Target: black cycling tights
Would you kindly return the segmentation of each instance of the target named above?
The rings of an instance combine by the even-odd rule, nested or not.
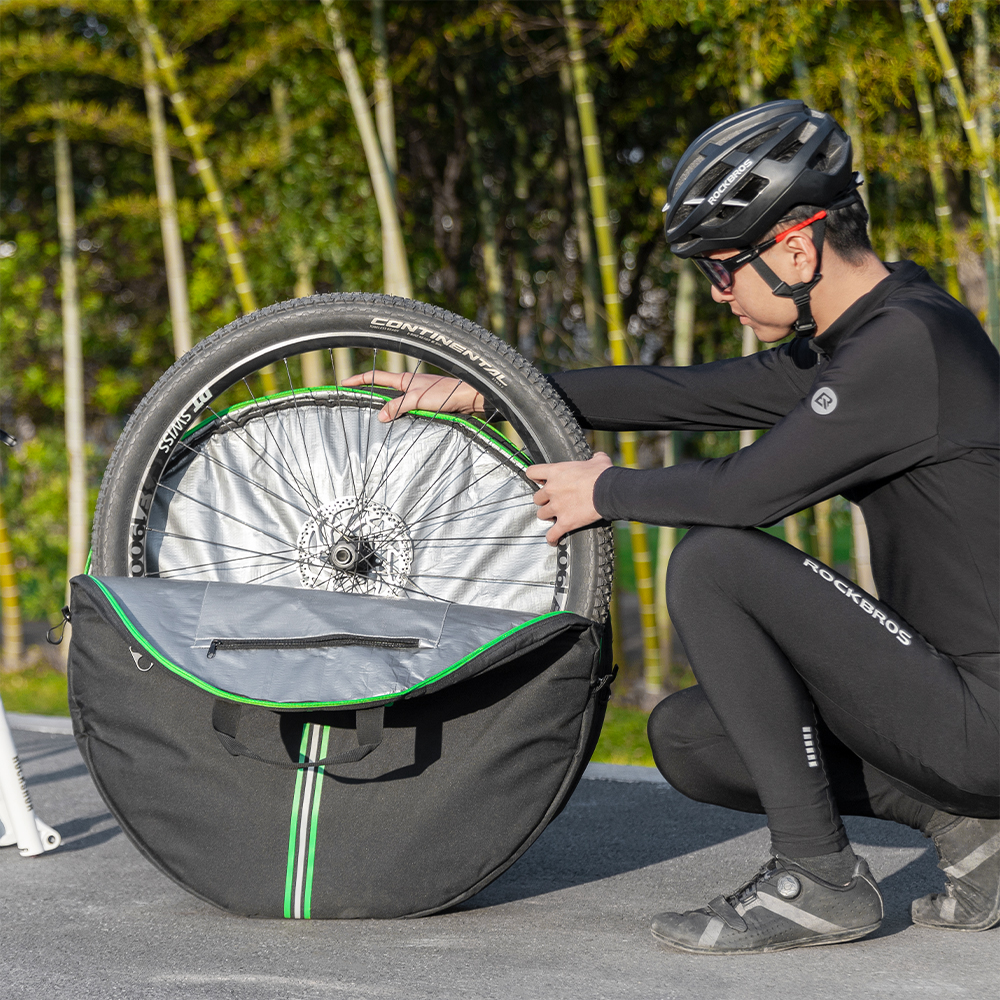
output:
[[[696,800],[767,814],[774,851],[797,858],[833,853],[847,844],[840,813],[884,817],[922,829],[934,808],[962,815],[997,816],[999,788],[998,695],[930,646],[895,612],[806,554],[759,530],[697,528],[690,531],[672,555],[668,576],[668,607],[699,684],[661,701],[649,720],[649,739],[658,768],[674,787]]]

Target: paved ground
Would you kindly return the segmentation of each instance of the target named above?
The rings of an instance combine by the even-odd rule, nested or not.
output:
[[[37,810],[65,839],[60,850],[37,859],[21,859],[13,847],[0,852],[0,997],[153,1000],[290,1000],[339,997],[418,1000],[660,998],[695,1000],[944,997],[997,998],[1000,972],[1000,929],[979,935],[922,930],[909,925],[908,902],[941,883],[925,840],[910,831],[876,821],[848,821],[854,843],[868,858],[886,896],[887,918],[877,935],[862,942],[751,958],[705,958],[660,950],[648,934],[648,915],[666,907],[696,906],[740,881],[766,854],[767,838],[761,819],[689,802],[645,769],[594,766],[566,809],[515,867],[455,912],[413,921],[284,922],[235,919],[185,893],[148,864],[123,836],[94,789],[71,737],[17,729],[14,733]]]

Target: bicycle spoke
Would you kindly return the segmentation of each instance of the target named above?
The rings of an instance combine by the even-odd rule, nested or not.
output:
[[[195,448],[183,441],[177,442],[194,454],[219,467],[244,481],[255,489],[259,489],[266,494],[307,516],[311,516],[311,511],[301,507],[267,487],[258,480],[253,480],[238,470],[226,465],[209,454],[206,449]]]
[[[251,395],[256,408],[263,414],[263,421],[265,432],[269,434],[279,454],[287,467],[290,474],[294,475],[290,464],[274,434],[267,420],[267,408],[261,405],[261,400],[255,396],[246,377],[244,377],[243,381]],[[308,502],[309,498],[303,489],[303,485],[299,479],[295,478],[295,483],[302,498]],[[296,455],[296,463],[299,467],[299,473],[303,471]],[[318,498],[314,495],[311,499],[319,506]]]
[[[319,500],[319,495],[314,471],[312,467],[311,454],[311,449],[306,444],[306,440],[298,405],[298,395],[295,390],[289,366],[287,357],[283,357],[283,361],[292,397],[293,409],[298,421],[300,434],[303,442],[307,466],[312,484],[314,496]]]
[[[240,524],[260,534],[274,539],[280,542],[287,543],[286,539],[263,529],[237,517],[229,512],[216,507],[198,498],[176,489],[160,484],[162,488],[170,491],[176,496],[180,496],[193,502],[227,519]]]

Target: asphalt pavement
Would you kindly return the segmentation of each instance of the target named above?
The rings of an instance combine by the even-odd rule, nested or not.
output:
[[[860,942],[752,957],[704,957],[672,952],[657,946],[649,932],[649,916],[663,909],[690,908],[738,885],[768,854],[763,819],[692,802],[675,792],[652,769],[593,765],[566,808],[521,860],[477,896],[451,912],[411,921],[305,921],[251,920],[233,917],[186,893],[149,864],[123,835],[93,786],[70,735],[33,731],[44,724],[14,717],[11,722],[32,797],[40,817],[60,831],[64,844],[56,851],[34,859],[21,858],[14,847],[0,851],[0,997],[147,1000],[308,1000],[339,997],[418,1000],[660,998],[698,1000],[952,997],[995,998],[1000,994],[1000,929],[978,934],[925,930],[909,924],[909,901],[943,884],[928,841],[908,829],[874,820],[847,820],[856,850],[867,857],[886,898],[886,919],[877,934]]]

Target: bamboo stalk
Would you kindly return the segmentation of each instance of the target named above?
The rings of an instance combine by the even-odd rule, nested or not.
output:
[[[832,499],[828,499],[815,504],[814,509],[817,538],[817,555],[820,561],[829,566],[833,566],[834,550],[833,523],[832,517],[833,511]]]
[[[789,544],[802,551],[806,551],[801,523],[802,514],[797,513],[786,516],[782,521],[785,535],[785,539]]]
[[[562,0],[568,40],[572,72],[593,215],[609,341],[613,363],[617,365],[628,364],[623,318],[618,291],[618,259],[615,251],[608,212],[606,184],[593,98],[588,86],[585,61],[573,0]],[[648,696],[657,697],[662,690],[651,561],[645,525],[630,521],[630,533],[643,636],[645,688]],[[637,469],[637,439],[634,433],[619,433],[619,444],[623,465]]]
[[[375,111],[377,131],[394,192],[398,170],[393,95],[388,73],[388,59],[384,7],[384,0],[372,0],[372,41],[375,58]]]
[[[677,540],[677,528],[670,526],[660,526],[657,530],[657,561],[655,607],[662,674],[663,678],[670,678],[673,670],[672,645],[672,625],[666,601],[666,577],[670,559]],[[693,264],[687,259],[680,259],[674,322],[673,362],[675,367],[686,367],[692,363],[696,297],[696,278]],[[664,455],[663,460],[664,467],[675,465],[677,456],[677,441],[673,432],[666,432],[663,436]]]
[[[467,140],[469,145],[471,165],[487,290],[491,330],[499,337],[507,339],[506,311],[502,275],[496,239],[497,218],[493,203],[484,181],[484,171],[479,133],[474,121],[475,112],[468,98],[468,85],[462,69],[455,69],[455,87],[464,105]]]
[[[757,353],[759,344],[752,327],[744,325],[742,329],[742,356],[747,357]],[[739,448],[742,449],[753,444],[757,436],[757,431],[754,429],[741,429],[739,432]]]
[[[225,251],[234,282],[235,291],[244,314],[257,309],[252,286],[243,258],[234,236],[234,229],[227,212],[225,200],[211,161],[206,155],[201,136],[201,127],[195,122],[175,72],[173,58],[168,54],[156,27],[149,21],[149,0],[134,0],[140,24],[157,60],[157,66],[168,89],[171,101],[195,160],[195,167],[206,191],[207,198],[215,216],[218,235]]]
[[[152,48],[145,34],[140,34],[139,43],[142,56],[144,88],[151,135],[153,163],[164,255],[175,357],[179,358],[192,347],[190,312],[183,247],[179,226],[172,162],[167,139],[161,92],[157,80],[157,70]]]
[[[20,668],[23,655],[23,634],[19,596],[12,550],[8,534],[1,498],[0,499],[0,606],[2,610],[3,636],[2,669],[6,671],[14,671]]]
[[[931,35],[945,78],[949,83],[956,102],[961,123],[985,188],[985,202],[990,242],[996,247],[1000,222],[1000,196],[990,168],[989,153],[982,143],[970,109],[964,86],[955,63],[943,29],[931,0],[918,0],[924,20]]]
[[[871,567],[869,538],[863,514],[859,506],[851,503],[854,568],[855,566],[855,580],[861,587],[873,596],[877,596],[877,591]]]
[[[974,32],[974,62],[976,101],[978,105],[979,129],[981,142],[988,155],[987,166],[991,176],[996,179],[996,162],[991,153],[994,147],[993,108],[993,89],[991,85],[991,69],[989,57],[989,42],[985,0],[974,0],[972,7],[972,17]],[[1000,345],[1000,245],[995,239],[985,255],[985,267],[987,278],[987,292],[986,327],[994,343]],[[980,178],[981,194],[984,211],[987,197],[985,180]]]
[[[574,209],[574,217],[583,278],[581,282],[584,306],[584,319],[592,339],[592,349],[595,357],[603,360],[607,346],[605,326],[598,307],[601,297],[600,275],[598,270],[587,204],[588,200],[585,167],[583,163],[578,121],[575,113],[572,74],[569,65],[563,61],[560,65],[560,87],[563,95],[564,111],[564,123]]]
[[[227,212],[224,195],[201,138],[201,127],[195,122],[175,71],[173,58],[169,55],[156,27],[149,19],[149,0],[134,0],[139,25],[156,58],[157,67],[167,88],[174,111],[181,125],[194,159],[195,167],[206,193],[206,197],[215,217],[217,234],[224,249],[240,307],[244,314],[255,311],[257,307],[252,285],[245,263],[234,234],[235,230]],[[265,394],[273,394],[277,388],[273,365],[261,369],[260,375]]]
[[[383,245],[383,277],[384,289],[387,294],[412,298],[412,285],[395,197],[385,154],[374,125],[368,99],[363,87],[353,55],[345,40],[340,12],[333,0],[321,0],[334,45],[341,74],[345,84],[365,155],[380,217]],[[386,365],[389,370],[397,372],[404,370],[404,358],[393,352],[387,352]]]
[[[952,222],[952,211],[948,201],[944,166],[930,84],[918,57],[919,42],[915,7],[909,0],[905,0],[901,5],[908,47],[912,54],[912,75],[922,133],[929,151],[928,173],[930,177],[935,209],[935,220],[941,238],[946,275],[947,292],[961,302],[963,298],[957,271],[955,240]]]
[[[283,166],[290,162],[293,154],[293,141],[290,115],[288,109],[288,88],[284,81],[275,79],[271,86],[272,108],[277,128],[280,161]],[[290,258],[296,277],[293,297],[302,298],[311,296],[315,291],[309,257],[302,243],[301,236],[296,232],[291,239]],[[324,385],[324,357],[322,351],[311,351],[301,355],[301,365],[303,386],[312,387]]]
[[[384,247],[389,252],[384,258],[384,283],[387,294],[412,297],[412,287],[402,234],[384,153],[375,129],[368,101],[352,54],[345,41],[340,13],[333,0],[322,0],[326,19],[330,28],[339,66],[348,94],[366,158],[383,229]]]
[[[85,571],[89,538],[82,344],[76,261],[76,222],[70,150],[62,118],[55,122],[55,145],[56,191],[62,289],[63,351],[65,410],[65,432],[69,474],[68,489],[68,549],[66,594],[69,599],[69,580]]]

